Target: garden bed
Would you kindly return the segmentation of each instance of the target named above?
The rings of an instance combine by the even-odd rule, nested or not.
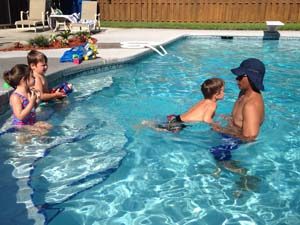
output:
[[[88,42],[92,44],[96,44],[97,43],[97,39],[91,37],[89,32],[82,32],[72,33],[69,31],[65,31],[58,34],[54,35],[53,35],[49,38],[46,37],[41,35],[29,40],[28,42],[19,42],[11,43],[4,45],[0,48],[0,51],[25,51],[35,49],[50,49],[67,48],[71,48],[77,46],[82,45]]]

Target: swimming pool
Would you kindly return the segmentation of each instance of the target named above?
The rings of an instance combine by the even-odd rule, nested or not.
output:
[[[300,164],[299,142],[300,80],[298,74],[300,70],[300,59],[299,40],[264,41],[257,39],[244,39],[222,40],[215,38],[188,38],[167,47],[169,54],[163,57],[155,54],[137,62],[120,66],[112,70],[94,74],[84,74],[69,81],[75,85],[75,91],[65,103],[42,107],[41,115],[54,125],[55,129],[46,137],[35,138],[25,145],[15,142],[15,135],[10,133],[0,136],[1,144],[1,165],[6,171],[1,182],[2,193],[14,194],[17,204],[13,204],[1,218],[6,218],[5,224],[81,224],[231,224],[300,224],[299,180]],[[219,177],[212,176],[216,166],[212,156],[209,152],[210,147],[223,143],[221,137],[204,124],[196,124],[178,133],[158,132],[141,126],[141,120],[164,121],[167,114],[183,112],[202,97],[199,88],[200,83],[213,76],[223,78],[226,82],[225,99],[218,104],[217,115],[230,113],[233,104],[238,93],[238,89],[230,69],[237,66],[244,58],[257,57],[266,64],[265,89],[264,96],[266,108],[266,118],[257,142],[242,145],[233,152],[233,159],[239,161],[241,166],[247,168],[249,177],[253,178],[246,186],[240,176],[224,170]],[[4,181],[12,184],[13,188],[3,185]],[[7,217],[14,214],[14,218]],[[241,194],[238,198],[236,192]]]

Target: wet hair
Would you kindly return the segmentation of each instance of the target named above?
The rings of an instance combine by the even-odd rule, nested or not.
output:
[[[223,80],[219,78],[212,78],[204,81],[201,86],[201,90],[203,95],[205,99],[210,99],[212,98],[214,94],[216,94],[221,91],[221,89],[224,85],[225,84]]]
[[[247,78],[252,89],[254,91],[258,93],[261,93],[259,89],[257,88],[256,87],[252,81],[250,80],[248,76],[247,77]]]
[[[31,50],[27,55],[27,60],[29,67],[32,64],[36,65],[40,62],[44,62],[47,63],[48,61],[48,60],[47,56],[43,53],[39,51],[35,50]]]
[[[3,74],[3,78],[5,82],[11,86],[12,88],[16,89],[22,79],[28,80],[30,76],[30,73],[28,65],[24,64],[16,64],[16,65],[9,70],[10,71],[5,71]]]

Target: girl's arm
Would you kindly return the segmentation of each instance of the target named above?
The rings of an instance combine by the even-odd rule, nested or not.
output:
[[[12,107],[13,112],[16,118],[20,120],[22,120],[28,116],[33,108],[34,108],[36,100],[36,95],[31,95],[31,97],[29,99],[29,103],[23,110],[22,107],[22,103],[21,98],[13,94],[10,99],[10,103]]]

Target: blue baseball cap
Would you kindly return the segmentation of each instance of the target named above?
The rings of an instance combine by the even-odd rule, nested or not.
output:
[[[232,73],[238,76],[245,75],[249,78],[252,84],[259,90],[263,91],[264,89],[263,81],[265,73],[265,64],[258,59],[254,58],[248,58],[241,63],[239,67],[232,69],[231,70]]]

